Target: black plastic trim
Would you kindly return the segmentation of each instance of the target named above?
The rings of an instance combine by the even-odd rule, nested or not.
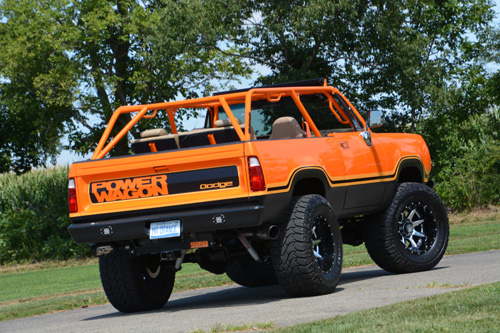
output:
[[[226,200],[222,200],[215,202],[205,202],[201,203],[171,206],[147,209],[140,209],[110,213],[98,214],[76,217],[71,217],[70,219],[72,223],[81,223],[98,221],[113,220],[124,218],[141,218],[147,215],[161,214],[176,213],[184,211],[198,210],[202,210],[209,207],[220,206],[227,206],[254,205],[260,205],[261,203],[260,198],[249,200],[248,197]]]
[[[401,171],[408,167],[416,167],[420,172],[422,179],[421,177],[421,181],[423,184],[425,175],[424,168],[421,161],[415,158],[408,158],[400,162],[397,171],[397,177],[396,177],[399,183],[399,180]]]
[[[244,205],[222,206],[212,202],[209,208],[198,209],[194,210],[190,209],[175,212],[151,214],[147,215],[143,213],[141,216],[111,219],[82,223],[74,223],[70,225],[68,229],[74,240],[78,243],[95,243],[112,242],[135,239],[149,238],[149,226],[153,222],[176,220],[181,220],[182,233],[189,233],[231,229],[256,226],[261,225],[264,206],[255,203],[251,203]]]

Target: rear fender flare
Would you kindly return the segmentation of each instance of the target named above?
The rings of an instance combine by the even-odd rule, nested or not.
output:
[[[412,182],[425,183],[426,175],[424,171],[424,167],[422,163],[419,159],[413,158],[402,160],[399,166],[396,178],[396,182],[399,183],[408,182]],[[420,174],[419,176],[414,174],[416,168]]]

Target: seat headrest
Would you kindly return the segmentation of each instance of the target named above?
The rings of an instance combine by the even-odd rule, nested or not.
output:
[[[165,129],[161,128],[157,129],[151,129],[143,131],[140,133],[140,137],[142,138],[146,138],[159,136],[168,135],[168,133]]]
[[[273,124],[272,129],[272,133],[269,139],[276,139],[297,138],[301,138],[305,136],[305,132],[301,128],[296,119],[292,117],[282,117],[277,119]]]
[[[233,125],[229,119],[220,119],[215,122],[215,127],[228,127]],[[242,123],[240,119],[236,118],[238,124],[241,125]]]

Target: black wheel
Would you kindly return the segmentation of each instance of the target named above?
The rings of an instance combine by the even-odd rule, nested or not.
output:
[[[291,213],[278,239],[273,242],[272,251],[273,266],[280,285],[292,296],[309,296],[326,294],[333,292],[337,285],[341,274],[343,256],[342,241],[338,222],[329,203],[320,195],[306,195],[297,199],[292,205]]]
[[[227,268],[226,274],[227,274],[229,278],[238,284],[247,287],[257,287],[277,284],[278,282],[270,259],[259,262],[255,261],[250,255],[245,255],[234,260]]]
[[[158,255],[151,255],[131,256],[127,251],[117,251],[112,252],[107,255],[99,257],[99,266],[101,279],[106,296],[112,305],[118,310],[122,312],[133,312],[151,310],[160,308],[164,306],[170,297],[173,287],[175,276],[175,270],[171,265],[161,262]]]
[[[394,273],[407,273],[428,270],[437,265],[445,253],[447,247],[449,235],[449,224],[446,210],[438,195],[426,185],[418,183],[402,183],[399,188],[389,208],[382,214],[375,216],[367,223],[365,231],[365,243],[371,257],[379,267]]]

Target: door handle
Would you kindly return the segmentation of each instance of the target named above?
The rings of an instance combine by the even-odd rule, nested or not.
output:
[[[372,145],[371,134],[369,131],[364,131],[366,132],[361,132],[360,134],[365,141],[365,143],[369,146],[371,146]]]

